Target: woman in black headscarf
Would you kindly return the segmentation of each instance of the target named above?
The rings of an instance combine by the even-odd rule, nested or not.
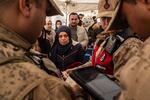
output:
[[[81,65],[83,61],[84,55],[84,51],[80,43],[74,42],[71,38],[71,29],[70,31],[69,27],[65,26],[61,26],[56,33],[55,41],[50,53],[50,58],[61,71],[65,71],[67,69]]]

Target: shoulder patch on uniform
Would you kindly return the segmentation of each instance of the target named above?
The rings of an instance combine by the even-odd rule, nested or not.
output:
[[[106,59],[106,54],[104,53],[101,58],[100,60],[101,62],[104,61],[105,57]]]

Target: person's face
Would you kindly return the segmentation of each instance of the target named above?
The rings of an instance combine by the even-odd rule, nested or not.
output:
[[[52,26],[52,22],[50,20],[46,22],[46,24],[47,30],[51,30]]]
[[[139,36],[140,36],[144,39],[146,39],[150,34],[150,10],[149,11],[148,7],[150,8],[150,3],[148,3],[148,1],[150,1],[150,0],[148,0],[146,4],[146,1],[138,0],[137,0],[137,4],[132,4],[125,2],[123,2],[122,7],[122,11],[126,18],[128,22],[128,23],[133,31],[139,34]]]
[[[61,22],[57,22],[56,25],[57,29],[58,28],[63,24]]]
[[[72,27],[76,27],[78,24],[79,20],[77,15],[70,15],[69,19],[69,23]]]
[[[61,45],[65,45],[69,43],[69,37],[67,33],[65,32],[60,32],[59,35],[59,42]]]
[[[35,42],[39,35],[45,23],[46,13],[47,5],[47,3],[48,5],[47,0],[43,0],[43,2],[41,2],[41,5],[37,5],[35,2],[33,6],[32,4],[32,9],[30,13],[30,19],[28,21],[28,26],[26,26],[28,29],[26,33],[28,33],[25,35],[28,35],[29,40],[31,43]]]
[[[101,25],[104,30],[106,29],[109,24],[109,23],[111,19],[111,17],[102,17],[100,18],[101,22]]]
[[[79,15],[80,20],[82,20],[83,16]]]

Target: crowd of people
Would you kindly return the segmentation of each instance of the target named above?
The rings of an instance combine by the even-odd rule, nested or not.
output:
[[[87,67],[91,67],[99,69],[100,73],[105,74],[109,79],[114,81],[121,87],[121,91],[117,96],[117,100],[149,100],[150,96],[149,86],[150,74],[149,51],[150,13],[150,0],[99,0],[98,7],[98,15],[92,17],[73,12],[69,14],[69,25],[63,25],[60,19],[56,20],[54,30],[52,27],[53,22],[45,16],[62,15],[62,12],[53,0],[0,0],[0,76],[0,99],[3,100],[93,100],[92,95],[88,94],[83,88],[72,79],[69,75],[72,71],[81,69]],[[88,62],[84,63],[84,58],[88,48],[92,48],[93,51]],[[96,21],[95,18],[100,19],[100,23]]]

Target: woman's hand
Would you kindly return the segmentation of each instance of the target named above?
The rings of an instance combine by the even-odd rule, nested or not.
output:
[[[72,69],[67,69],[66,72],[68,74],[72,73],[72,71],[78,69],[76,68],[70,68]]]
[[[69,74],[65,71],[62,72],[64,80],[66,80],[68,78]]]

